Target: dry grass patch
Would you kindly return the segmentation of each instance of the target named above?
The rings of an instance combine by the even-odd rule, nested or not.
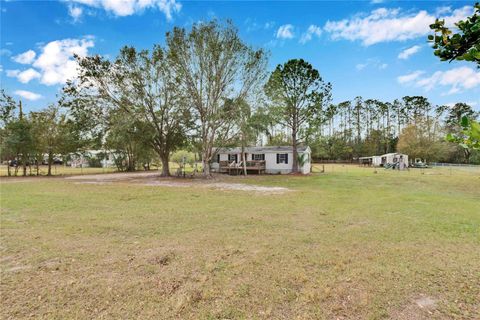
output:
[[[106,184],[76,184],[90,180],[43,179],[20,183],[1,182],[1,318],[10,319],[35,318],[257,319],[476,319],[480,313],[480,251],[478,200],[480,196],[479,174],[459,174],[423,175],[418,172],[379,171],[376,175],[369,169],[338,166],[327,172],[306,177],[288,176],[259,176],[227,178],[206,183],[186,180],[187,186],[152,187],[141,183],[151,181],[167,181],[152,177],[112,181]],[[225,183],[293,190],[281,194],[217,189],[203,186],[212,183]]]

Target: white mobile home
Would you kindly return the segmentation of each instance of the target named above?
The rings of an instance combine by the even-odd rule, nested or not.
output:
[[[376,166],[380,166],[382,167],[395,165],[399,169],[404,169],[408,167],[408,155],[399,153],[388,153],[383,155],[378,156],[362,157],[359,158],[360,163],[365,164]]]
[[[84,151],[70,154],[70,160],[66,163],[74,168],[79,167],[89,167],[89,162],[88,160],[92,158],[96,158],[100,157],[100,161],[101,167],[115,167],[115,152],[110,150],[86,150]]]
[[[284,174],[291,173],[293,169],[293,148],[290,146],[268,146],[264,147],[246,147],[244,151],[246,160],[247,170],[252,172],[274,174]],[[220,148],[214,150],[215,156],[211,167],[219,172],[234,173],[242,170],[243,166],[241,152],[241,148]],[[310,173],[311,167],[311,151],[309,147],[297,147],[298,156],[303,161],[299,161],[299,172],[305,174]]]

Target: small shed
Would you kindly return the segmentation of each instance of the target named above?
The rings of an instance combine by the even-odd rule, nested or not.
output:
[[[398,169],[404,169],[408,167],[408,155],[400,153],[387,153],[387,154],[376,156],[362,157],[358,158],[360,163],[366,165],[370,165],[379,167],[394,166],[398,167]]]

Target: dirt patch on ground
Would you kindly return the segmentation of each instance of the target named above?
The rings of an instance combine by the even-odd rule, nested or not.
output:
[[[199,178],[187,179],[171,177],[167,178],[161,177],[158,172],[143,172],[139,173],[124,173],[102,174],[75,176],[64,178],[67,180],[77,181],[76,184],[90,184],[101,185],[114,183],[127,183],[135,185],[155,186],[164,187],[178,187],[182,188],[189,187],[198,187],[229,191],[242,191],[253,192],[261,194],[282,194],[291,190],[284,187],[275,187],[254,185],[242,183],[237,183],[233,181],[232,177],[220,176],[215,176],[211,179],[203,179]]]
[[[229,190],[248,191],[252,191],[262,193],[284,193],[292,190],[282,187],[269,187],[265,186],[251,185],[239,183],[214,183],[209,186],[210,187],[222,190]]]
[[[146,178],[159,177],[160,175],[158,171],[151,171],[147,172],[142,172],[120,173],[94,174],[90,175],[79,175],[67,177],[64,179],[69,180],[84,180],[93,181],[91,180],[98,181],[116,181],[133,179],[140,178]]]
[[[437,311],[437,300],[431,297],[427,296],[421,296],[411,300],[407,305],[404,305],[402,309],[398,311],[393,313],[395,319],[414,320],[425,320],[430,319],[434,316],[437,318],[444,319]]]

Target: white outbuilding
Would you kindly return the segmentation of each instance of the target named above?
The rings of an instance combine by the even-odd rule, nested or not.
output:
[[[244,149],[247,169],[248,172],[274,174],[284,174],[291,173],[293,169],[293,147],[289,146],[268,146],[256,147],[247,147]],[[242,157],[241,155],[242,151],[240,147],[234,148],[222,148],[214,149],[215,156],[211,168],[219,172],[234,174],[239,174],[243,168]],[[307,146],[297,148],[299,173],[308,174],[311,170],[311,149]]]
[[[399,153],[389,153],[382,155],[378,156],[362,157],[359,158],[360,163],[363,164],[381,167],[395,166],[395,168],[400,169],[404,169],[408,167],[408,155]]]

